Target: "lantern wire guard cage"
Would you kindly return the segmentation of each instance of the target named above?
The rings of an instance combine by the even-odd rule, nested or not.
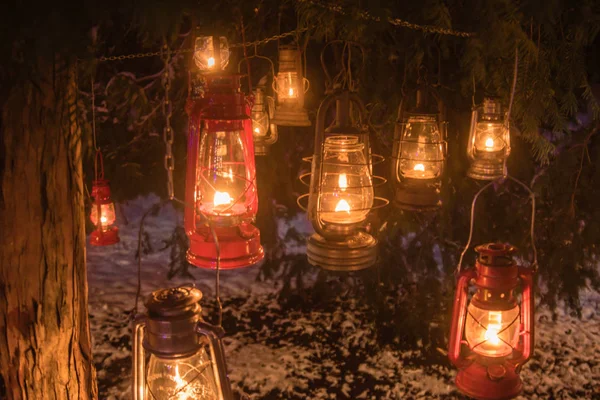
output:
[[[267,156],[270,146],[277,142],[278,138],[278,130],[277,125],[273,122],[275,110],[275,98],[266,94],[268,75],[262,77],[259,81],[257,86],[252,90],[252,94],[247,98],[250,109],[250,116],[252,124],[252,131],[254,143],[254,152],[256,156]],[[267,57],[261,56],[257,54],[255,48],[255,54],[243,58],[238,64],[238,74],[241,70],[241,64],[245,61],[250,71],[249,60],[254,58],[267,60],[270,66],[271,76],[274,83],[275,79],[274,66],[272,61]],[[251,77],[249,73],[248,78],[250,88],[251,86]]]
[[[503,167],[510,153],[510,132],[508,118],[502,111],[502,107],[499,99],[491,97],[486,97],[480,107],[474,107],[472,113],[469,139],[467,149],[467,154],[471,161],[467,175],[472,178],[478,180],[493,180],[503,175]]]
[[[318,111],[316,124],[314,153],[311,159],[310,188],[309,193],[298,197],[298,205],[305,210],[316,232],[307,241],[307,256],[310,264],[334,271],[354,271],[368,268],[376,262],[377,254],[377,240],[363,230],[367,216],[371,210],[387,205],[387,200],[374,195],[374,179],[384,183],[385,179],[372,176],[372,156],[370,152],[368,131],[359,124],[354,126],[350,121],[351,104],[356,107],[363,121],[366,114],[363,104],[356,94],[346,91],[328,95],[321,104]],[[335,122],[325,130],[326,113],[335,105]],[[308,208],[302,204],[308,197]],[[304,182],[305,174],[300,178]]]
[[[416,106],[408,112],[403,109],[406,103],[404,95],[398,110],[398,119],[396,125],[393,146],[391,169],[391,174],[394,186],[394,205],[402,209],[417,211],[425,211],[439,208],[441,204],[441,182],[447,154],[447,144],[446,140],[447,122],[445,122],[443,103],[435,91],[427,85],[421,75],[421,70],[416,93]],[[437,112],[433,111],[427,101],[431,98],[435,99]]]
[[[260,232],[252,223],[256,215],[258,204],[252,128],[252,123],[248,115],[251,110],[239,88],[241,76],[216,72],[202,75],[200,83],[202,89],[191,92],[202,94],[189,99],[187,107],[189,117],[188,152],[186,179],[186,203],[195,205],[185,209],[184,221],[186,232],[190,240],[190,247],[187,254],[188,261],[195,266],[206,268],[216,268],[217,249],[208,224],[213,227],[220,241],[221,269],[241,268],[255,264],[263,259],[264,252],[260,242]]]
[[[204,321],[201,316],[200,300],[202,296],[201,290],[191,287],[182,286],[154,291],[146,300],[145,305],[147,310],[146,314],[136,316],[134,323],[133,358],[133,400],[187,399],[210,400],[233,400],[221,338],[223,334],[222,328],[214,326]]]
[[[522,383],[519,374],[522,367],[532,355],[534,344],[534,294],[533,279],[538,267],[534,233],[535,217],[535,195],[525,184],[507,175],[489,183],[479,190],[472,202],[470,232],[468,242],[461,254],[457,269],[457,286],[454,301],[449,344],[449,359],[459,370],[456,379],[456,385],[461,392],[476,399],[494,400],[509,399],[517,396],[522,391]],[[475,206],[479,196],[484,190],[505,179],[511,180],[527,190],[530,196],[532,204],[530,235],[533,257],[530,267],[518,266],[512,258],[515,248],[510,245],[499,243],[484,244],[475,248],[478,254],[475,267],[462,270],[463,259],[471,243],[473,232]],[[520,305],[513,291],[520,287],[522,291]],[[469,301],[469,283],[475,286],[475,293]]]
[[[277,104],[272,122],[277,125],[282,126],[286,126],[307,127],[312,125],[304,108],[304,97],[310,86],[309,82],[304,76],[302,62],[302,55],[301,51],[297,45],[283,45],[279,47],[279,70],[273,82],[273,89],[277,96]]]

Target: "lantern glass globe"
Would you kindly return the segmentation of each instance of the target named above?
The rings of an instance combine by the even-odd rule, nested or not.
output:
[[[520,310],[518,305],[507,310],[498,311],[483,309],[472,303],[468,307],[465,329],[465,336],[470,348],[476,353],[484,356],[493,357],[502,357],[509,356],[518,343],[519,339],[520,315]]]
[[[162,358],[152,354],[148,363],[146,385],[146,397],[149,399],[165,400],[169,399],[178,400],[218,400],[216,385],[212,367],[210,360],[204,348],[202,348],[191,356],[184,358],[170,359]]]
[[[325,139],[324,148],[319,214],[322,221],[326,223],[337,224],[354,224],[364,221],[373,204],[374,195],[370,170],[364,154],[364,144],[358,142],[358,137],[349,135],[350,136],[333,136]]]
[[[239,130],[223,131],[205,132],[201,140],[198,161],[197,194],[197,202],[200,206],[200,211],[209,217],[214,216],[227,216],[244,214],[247,210],[246,203],[249,198],[246,188],[249,183],[248,171],[246,167],[246,162],[243,136],[244,132]]]

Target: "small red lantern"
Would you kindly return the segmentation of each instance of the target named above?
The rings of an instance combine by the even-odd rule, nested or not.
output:
[[[464,270],[459,276],[455,297],[449,345],[449,359],[459,370],[456,379],[456,385],[461,392],[476,399],[495,400],[514,398],[522,391],[522,383],[519,374],[522,365],[528,361],[532,353],[534,338],[534,324],[533,273],[531,268],[518,267],[511,257],[515,250],[513,246],[502,244],[486,244],[475,248],[478,254],[474,269]],[[468,286],[471,281],[477,290],[468,302]],[[522,290],[520,305],[514,293],[520,282]]]
[[[229,269],[244,267],[257,263],[264,257],[259,230],[251,224],[256,215],[258,204],[252,128],[252,122],[248,116],[250,110],[246,103],[244,94],[240,92],[240,76],[214,73],[201,76],[202,97],[191,100],[188,106],[189,119],[188,153],[186,184],[186,202],[194,207],[187,207],[185,213],[185,228],[190,241],[187,257],[190,264],[205,268],[215,268],[220,256],[220,268]],[[218,250],[210,228],[214,229],[218,242]]]
[[[96,226],[96,230],[91,233],[90,244],[96,246],[105,246],[115,244],[119,242],[118,227],[114,225],[116,220],[115,207],[111,197],[110,188],[108,180],[103,179],[93,180],[92,187],[92,197],[94,197],[94,201],[92,205],[90,217],[92,223]]]

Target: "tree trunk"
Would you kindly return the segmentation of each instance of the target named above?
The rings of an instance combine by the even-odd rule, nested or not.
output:
[[[85,260],[85,226],[81,152],[81,134],[76,117],[75,63],[39,61],[35,78],[13,86],[2,108],[0,128],[0,389],[8,399],[96,399],[97,391],[91,349],[87,302],[87,280]]]

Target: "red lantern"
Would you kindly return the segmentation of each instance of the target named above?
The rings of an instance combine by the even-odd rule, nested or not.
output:
[[[188,158],[186,184],[186,202],[193,205],[185,210],[185,228],[190,241],[187,257],[191,264],[205,268],[215,268],[220,255],[220,268],[227,269],[245,267],[259,262],[264,256],[259,230],[251,224],[256,215],[258,204],[252,128],[252,123],[248,116],[250,112],[245,100],[244,94],[240,92],[240,75],[206,74],[202,78],[203,96],[190,102],[188,107],[189,117]],[[213,228],[217,236],[218,250],[209,225]]]
[[[476,247],[478,255],[474,269],[465,270],[459,276],[455,297],[449,345],[449,359],[459,370],[456,379],[456,385],[461,392],[476,399],[495,400],[514,398],[522,391],[522,384],[519,374],[522,365],[528,361],[532,353],[534,338],[534,303],[532,286],[533,274],[531,268],[518,267],[511,257],[515,250],[513,246],[501,244],[488,244]],[[468,286],[471,281],[477,290],[469,302],[468,295]],[[522,290],[520,305],[514,293],[520,282]]]
[[[96,230],[91,233],[90,244],[96,246],[105,246],[114,244],[119,242],[118,228],[114,225],[116,220],[114,203],[111,199],[110,188],[108,180],[102,179],[92,181],[92,196],[94,200],[91,211],[90,218],[92,223],[96,226]]]

